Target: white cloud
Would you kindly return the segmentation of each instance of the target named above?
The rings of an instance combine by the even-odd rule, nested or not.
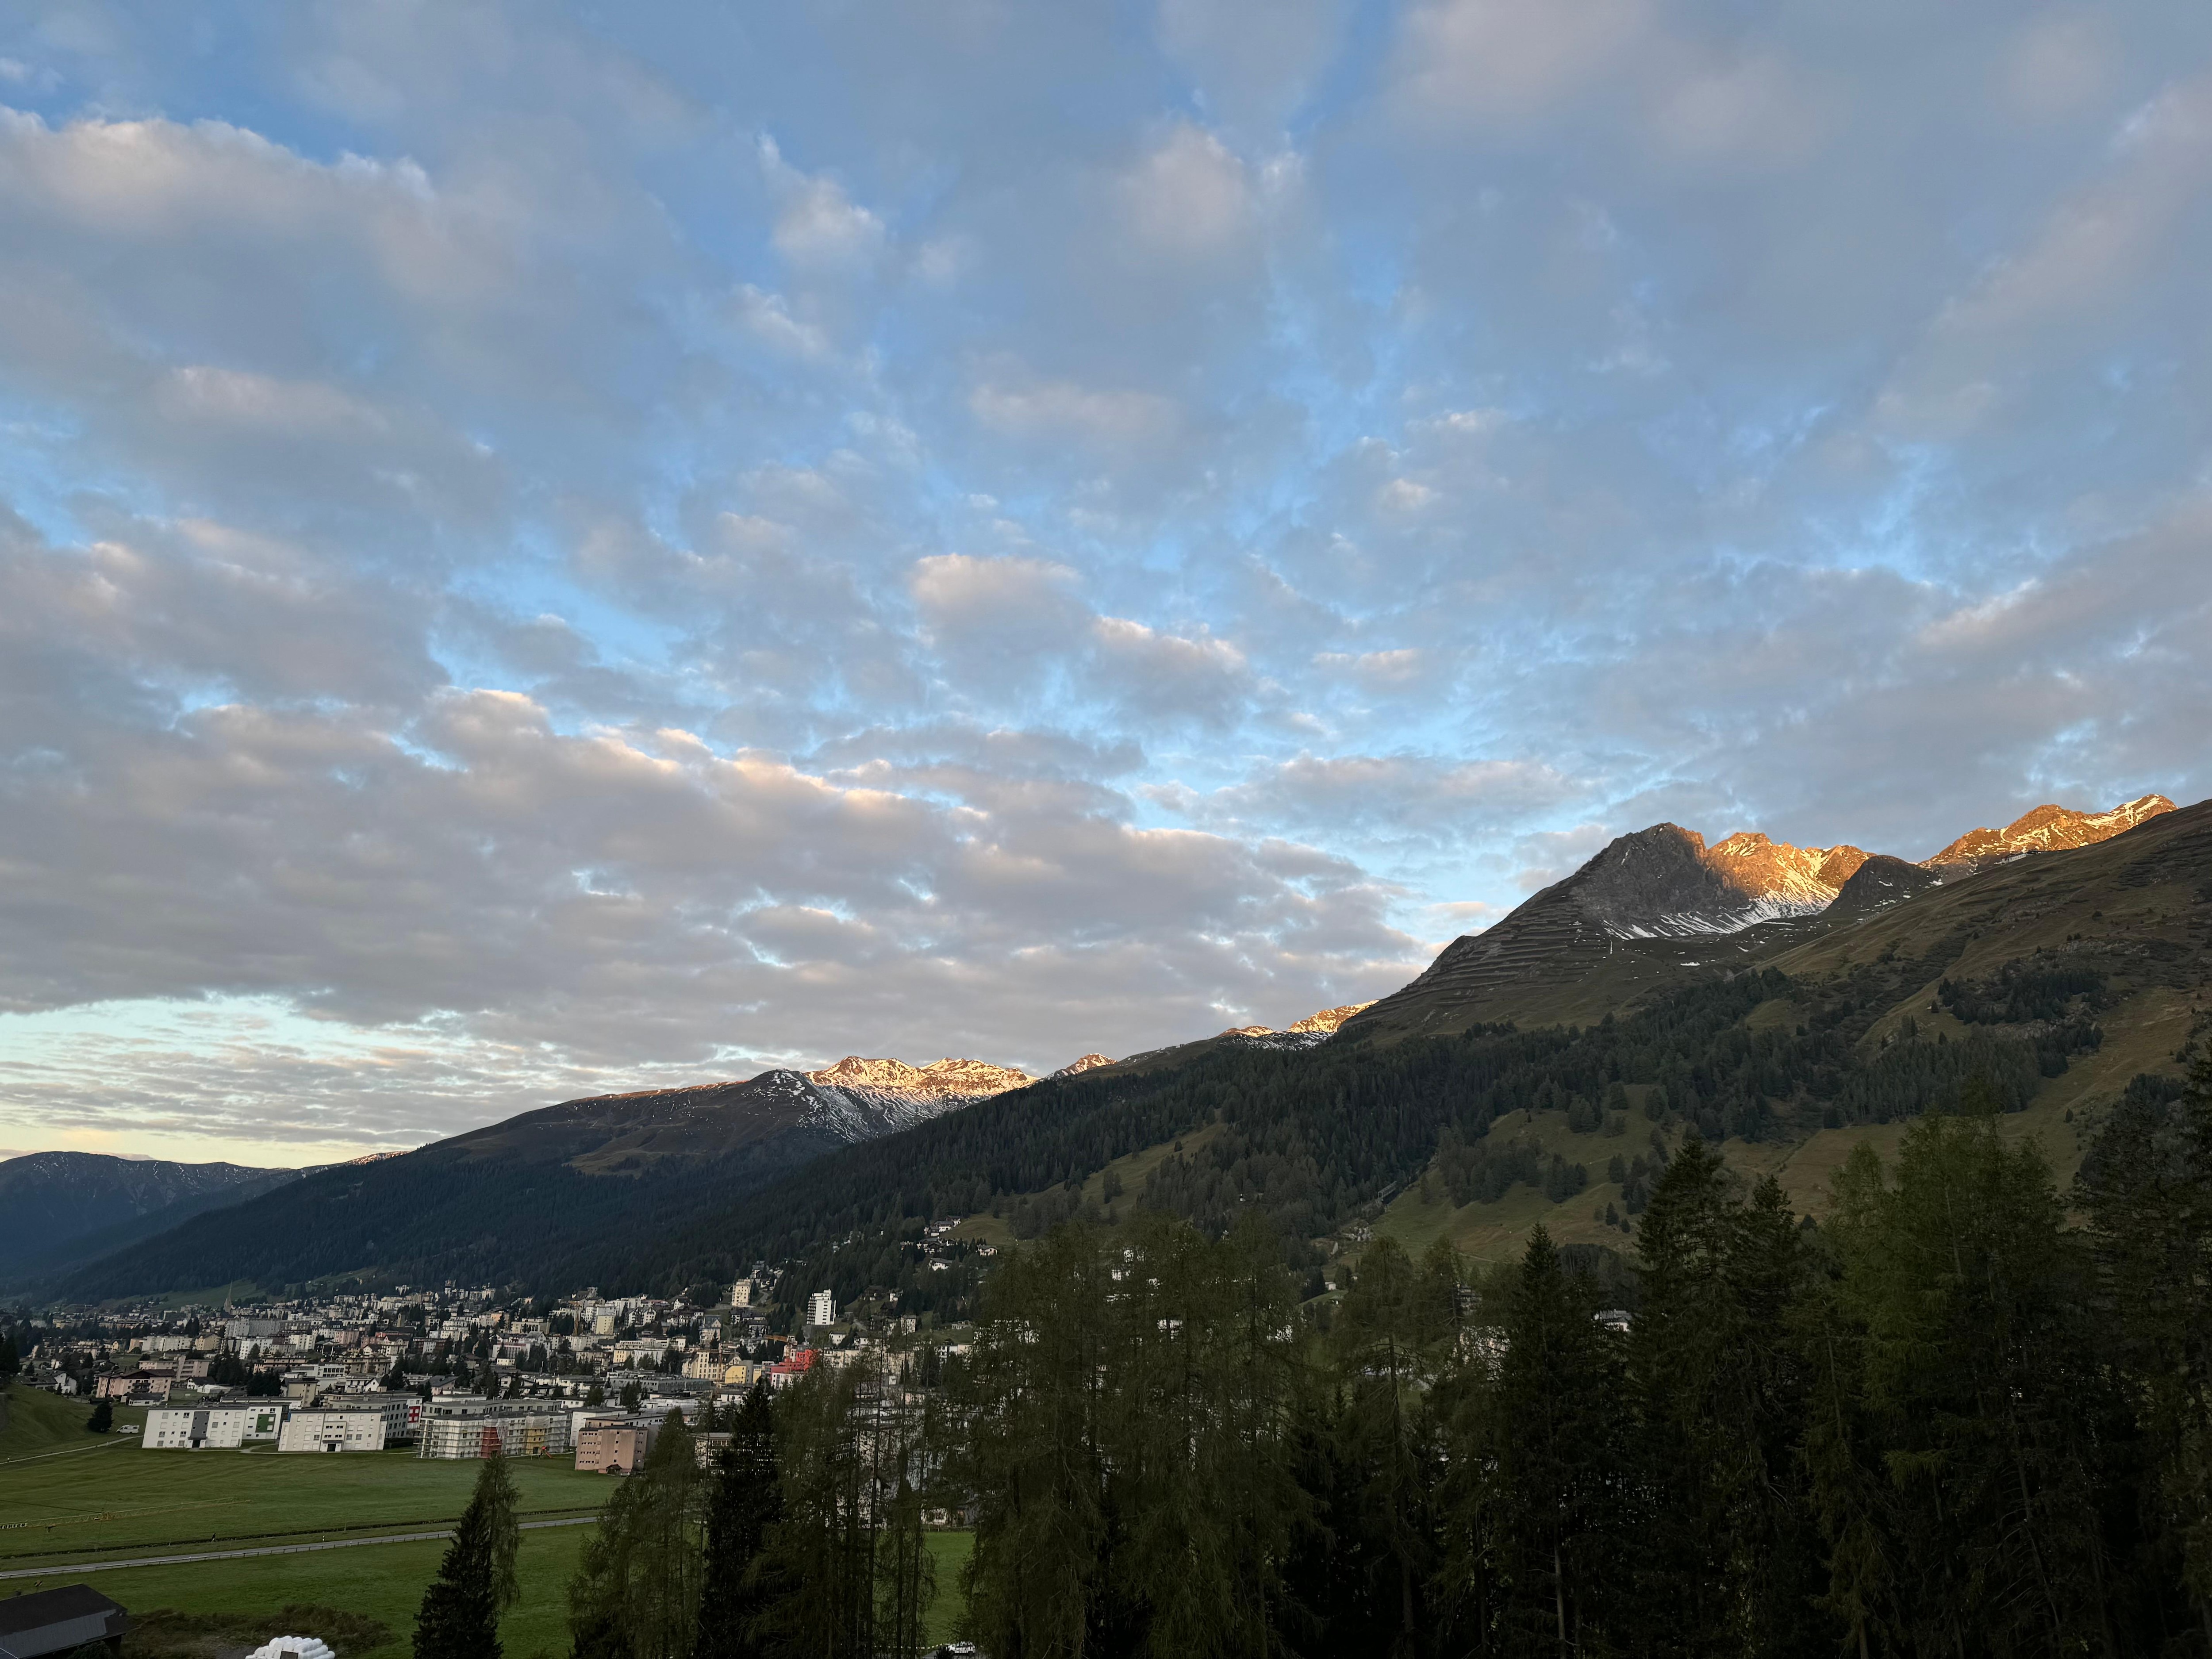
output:
[[[1178,124],[1121,182],[1130,234],[1146,248],[1180,260],[1217,260],[1239,252],[1255,228],[1255,210],[1251,184],[1243,164],[1212,135],[1188,123]]]
[[[763,136],[759,145],[762,163],[780,202],[770,239],[778,253],[799,270],[815,272],[845,273],[866,270],[881,256],[889,237],[884,222],[872,211],[852,201],[842,185],[827,176],[805,174],[785,162],[774,140]]]

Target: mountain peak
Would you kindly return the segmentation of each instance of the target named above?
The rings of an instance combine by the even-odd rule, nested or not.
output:
[[[891,1093],[981,1097],[1021,1086],[1032,1080],[1024,1072],[975,1060],[947,1057],[921,1068],[896,1059],[848,1055],[830,1067],[804,1074],[809,1082],[839,1088],[870,1090]]]
[[[1358,1004],[1342,1005],[1322,1010],[1290,1024],[1284,1030],[1293,1034],[1317,1033],[1332,1034],[1348,1019],[1373,1005],[1370,1001]]]
[[[2100,812],[2085,812],[2049,803],[2033,808],[2001,830],[1978,827],[1924,861],[1923,868],[1946,872],[1962,872],[2025,853],[2065,850],[2094,844],[2124,832],[2149,819],[2175,810],[2172,800],[2153,793]]]

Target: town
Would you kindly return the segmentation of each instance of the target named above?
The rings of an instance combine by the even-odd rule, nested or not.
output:
[[[938,1327],[935,1314],[900,1314],[893,1291],[841,1310],[830,1290],[789,1291],[790,1270],[763,1261],[708,1300],[603,1295],[596,1285],[568,1298],[532,1299],[489,1286],[400,1286],[207,1307],[55,1310],[18,1330],[22,1383],[64,1395],[91,1397],[101,1427],[116,1405],[144,1408],[141,1444],[152,1452],[268,1447],[280,1453],[378,1452],[411,1445],[422,1459],[573,1458],[576,1469],[625,1475],[640,1466],[672,1412],[698,1437],[702,1458],[725,1439],[717,1425],[757,1384],[778,1392],[813,1371],[872,1361],[910,1377],[967,1350],[963,1327]],[[931,1223],[916,1245],[933,1270],[994,1255],[991,1244],[957,1238],[957,1217]]]

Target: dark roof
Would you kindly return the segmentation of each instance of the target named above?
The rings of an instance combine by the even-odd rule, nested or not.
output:
[[[87,1584],[76,1584],[0,1599],[0,1638],[64,1621],[101,1614],[124,1613],[124,1607]]]

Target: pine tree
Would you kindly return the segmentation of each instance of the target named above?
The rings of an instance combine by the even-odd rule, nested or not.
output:
[[[87,1431],[97,1434],[108,1433],[112,1426],[113,1413],[112,1401],[104,1396],[96,1400],[86,1425]]]
[[[414,1659],[499,1659],[501,1650],[498,1627],[503,1588],[511,1605],[514,1547],[513,1487],[501,1458],[487,1458],[470,1502],[418,1609],[413,1645]]]
[[[1489,1443],[1480,1449],[1495,1462],[1497,1493],[1488,1516],[1504,1585],[1499,1610],[1504,1646],[1515,1653],[1602,1651],[1620,1583],[1625,1541],[1618,1501],[1620,1472],[1625,1463],[1617,1403],[1623,1386],[1616,1339],[1595,1322],[1595,1288],[1586,1277],[1567,1275],[1546,1228],[1534,1227],[1507,1307]]]
[[[776,1594],[762,1558],[769,1529],[781,1518],[781,1504],[772,1405],[765,1384],[757,1382],[732,1414],[730,1442],[717,1456],[705,1520],[705,1556],[695,1659],[761,1659],[765,1653],[759,1622]]]
[[[1770,1178],[1747,1197],[1717,1153],[1692,1133],[1661,1177],[1640,1227],[1641,1298],[1629,1346],[1632,1396],[1637,1407],[1641,1498],[1640,1638],[1650,1652],[1709,1655],[1798,1651],[1825,1639],[1804,1625],[1819,1554],[1798,1461],[1808,1373],[1789,1331],[1789,1315],[1809,1280],[1805,1247],[1784,1196]]]
[[[1862,1628],[1885,1628],[1893,1642],[1924,1650],[2054,1651],[2113,1648],[2108,1448],[2126,1424],[2087,1316],[2088,1261],[2081,1236],[2068,1232],[2048,1169],[2034,1146],[2006,1146],[1990,1111],[1923,1116],[1905,1135],[1893,1186],[1869,1159],[1846,1171],[1832,1226],[1844,1267],[1838,1310],[1856,1327],[1864,1434],[1858,1455],[1873,1458],[1892,1488],[1885,1504],[1869,1504],[1866,1477],[1826,1464],[1822,1509],[1880,1529],[1848,1557],[1838,1533],[1836,1603],[1863,1603]],[[1844,1578],[1869,1559],[1881,1563],[1880,1573]]]
[[[2089,1214],[2091,1239],[2113,1318],[2112,1334],[2122,1364],[2140,1390],[2137,1415],[2146,1439],[2154,1556],[2137,1573],[2139,1599],[2153,1599],[2161,1581],[2177,1577],[2191,1601],[2208,1653],[2212,1651],[2212,1048],[2197,1055],[2182,1098],[2170,1101],[2141,1078],[2116,1103],[2083,1163],[2075,1200]]]

